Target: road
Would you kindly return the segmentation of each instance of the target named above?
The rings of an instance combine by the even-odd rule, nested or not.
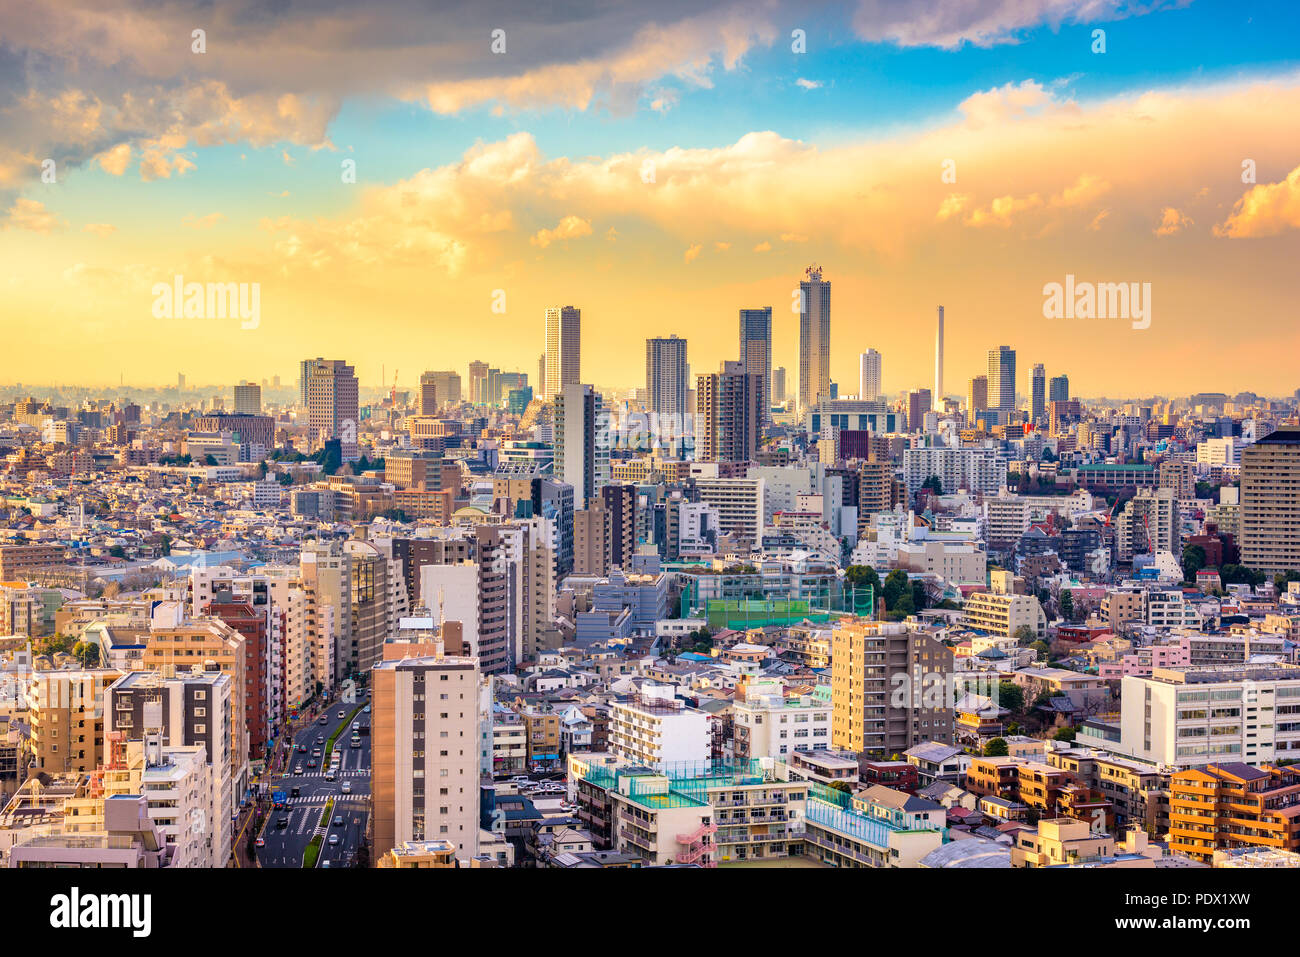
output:
[[[356,707],[370,703],[369,695],[361,693],[354,706],[333,702],[325,712],[326,724],[314,722],[299,730],[293,737],[294,752],[288,763],[286,776],[272,775],[270,779],[272,791],[284,791],[286,808],[268,810],[269,820],[260,835],[266,844],[257,849],[258,864],[270,868],[301,867],[304,852],[317,829],[328,798],[335,799],[330,819],[321,830],[325,837],[317,866],[341,867],[350,866],[360,845],[364,842],[368,822],[370,782],[370,734],[361,734],[358,748],[350,747],[351,728],[344,728],[335,742],[335,748],[341,754],[340,771],[335,781],[325,780],[330,760],[323,755],[325,744]],[[371,715],[362,712],[354,720],[369,726]],[[339,834],[340,842],[332,847],[328,842],[330,834]],[[319,747],[322,752],[312,768],[312,750]],[[351,785],[351,794],[342,793],[344,781]],[[333,817],[343,817],[343,825],[333,826]],[[288,821],[285,828],[276,827],[280,818]],[[299,796],[291,796],[294,787],[299,788]],[[341,710],[346,718],[337,718]]]

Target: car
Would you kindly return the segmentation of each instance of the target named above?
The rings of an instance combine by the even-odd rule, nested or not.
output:
[[[341,789],[342,793],[346,794],[350,794],[352,789],[350,781],[344,781]]]
[[[294,786],[291,790],[290,797],[296,797],[300,796],[301,792],[301,786]]]
[[[305,744],[299,744],[297,747],[297,751],[300,753],[306,753],[308,749]]]
[[[342,719],[346,717],[346,710],[341,710],[337,712],[337,718]]]
[[[323,750],[319,747],[315,747],[311,753],[313,757],[320,757]]]
[[[340,827],[344,825],[344,818],[341,816],[335,816],[333,820],[333,827]]]
[[[294,773],[300,775],[304,773],[304,769],[302,764],[298,764],[295,768]]]
[[[337,773],[332,767],[330,770],[326,772],[325,777],[326,781],[332,781],[336,779]]]
[[[339,835],[335,834],[331,834],[329,840],[329,844],[332,846],[339,844],[340,840]]]
[[[327,859],[320,863],[320,867],[325,868],[330,868],[332,863]]]
[[[322,715],[319,719],[318,724],[324,725],[327,723],[328,719],[326,715]]]
[[[277,829],[286,829],[289,825],[289,821],[288,816],[277,818],[276,825]]]
[[[367,714],[371,713],[371,707],[368,703],[363,709],[363,713]]]
[[[265,841],[263,837],[258,837],[255,841],[255,847],[260,848],[265,847]]]
[[[321,736],[317,736],[315,743],[318,745],[324,744],[325,739],[323,735],[319,735]]]
[[[310,758],[307,763],[307,767],[311,769],[315,769],[317,767],[318,763],[315,758]]]
[[[359,731],[360,727],[360,721],[354,721],[352,725],[352,729],[355,733],[355,731]]]
[[[273,808],[275,810],[281,810],[287,808],[287,803],[281,800],[274,801]]]

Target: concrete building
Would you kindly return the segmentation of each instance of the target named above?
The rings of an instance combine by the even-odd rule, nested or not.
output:
[[[831,295],[831,282],[822,279],[822,268],[813,264],[805,272],[807,279],[800,282],[799,385],[799,408],[801,412],[811,408],[824,398],[831,399],[830,378]]]
[[[581,313],[579,309],[571,306],[559,307],[547,307],[545,314],[545,351],[546,371],[542,394],[543,400],[550,400],[563,393],[566,387],[577,385],[581,380]]]
[[[770,411],[772,403],[771,371],[772,337],[772,311],[771,306],[757,309],[740,309],[739,314],[739,359],[743,372],[759,376],[759,391],[758,400],[760,427],[770,421]]]
[[[1283,427],[1261,438],[1242,453],[1239,540],[1241,564],[1270,575],[1300,569],[1300,428]]]
[[[860,355],[860,374],[858,400],[875,401],[881,399],[882,385],[882,355],[874,349],[869,349]]]
[[[1021,627],[1029,627],[1039,639],[1045,638],[1047,633],[1046,617],[1036,596],[987,592],[977,592],[968,596],[963,606],[961,622],[964,627],[1007,638],[1014,638]]]
[[[646,340],[646,382],[647,404],[651,411],[660,416],[677,416],[679,424],[682,417],[691,411],[687,404],[689,388],[688,341],[674,335],[667,338],[652,338]]]
[[[746,462],[754,460],[760,445],[763,418],[762,399],[763,391],[761,374],[747,371],[744,362],[723,362],[718,373],[696,376],[695,460],[702,462]]]
[[[655,768],[670,762],[703,762],[709,758],[711,748],[709,718],[706,713],[690,707],[676,696],[676,686],[647,680],[637,694],[611,700],[609,722],[609,744],[611,752],[623,761]]]

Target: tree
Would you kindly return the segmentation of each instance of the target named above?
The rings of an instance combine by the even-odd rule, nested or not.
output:
[[[211,454],[207,454],[205,457],[205,464],[209,466],[216,466],[219,464],[216,458]]]
[[[831,783],[830,787],[844,793],[851,794],[853,791],[853,786],[847,782],[838,780]]]
[[[988,757],[1000,757],[1009,755],[1009,748],[1005,739],[999,737],[991,740],[985,745],[984,749],[983,756]]]
[[[1077,734],[1077,730],[1072,727],[1062,727],[1055,732],[1054,740],[1072,742],[1076,739]]]
[[[1188,545],[1183,548],[1181,563],[1185,582],[1194,583],[1198,572],[1206,566],[1206,553],[1204,547],[1197,545]]]
[[[1060,593],[1059,606],[1060,614],[1061,618],[1068,622],[1073,621],[1074,615],[1073,599],[1071,591],[1063,591]]]
[[[1021,713],[1024,709],[1024,692],[1019,686],[1009,681],[1001,681],[998,687],[998,705],[1016,713]]]
[[[851,565],[846,570],[845,576],[846,582],[857,588],[865,586],[871,587],[874,595],[879,595],[881,590],[881,582],[877,572],[873,567],[864,565]]]
[[[887,576],[882,587],[882,596],[887,608],[892,610],[899,602],[903,595],[910,592],[910,581],[906,572],[901,569],[893,569]]]
[[[72,656],[77,659],[83,668],[91,668],[99,666],[100,650],[98,643],[81,641],[76,643],[71,650]]]
[[[1050,654],[1050,646],[1045,642],[1041,640],[1036,640],[1030,644],[1030,647],[1037,652],[1038,660],[1045,660]]]
[[[1015,630],[1014,636],[1018,645],[1022,647],[1030,645],[1037,640],[1037,634],[1035,630],[1027,625],[1024,625]]]
[[[921,491],[930,491],[937,495],[942,495],[943,491],[942,480],[936,475],[932,475],[922,483]]]

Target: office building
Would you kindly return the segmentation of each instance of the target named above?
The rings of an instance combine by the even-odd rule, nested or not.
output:
[[[1032,367],[1030,391],[1031,397],[1031,423],[1038,424],[1044,419],[1046,407],[1046,382],[1044,366],[1040,363]]]
[[[342,361],[319,358],[303,362],[303,392],[308,412],[308,423],[313,441],[338,440],[341,444],[341,455],[346,462],[358,459],[357,432],[359,419],[358,398],[358,382],[353,367]]]
[[[786,371],[784,367],[777,367],[772,374],[772,402],[775,404],[782,404],[787,400],[786,381]]]
[[[1017,409],[1016,394],[1016,351],[1004,345],[988,351],[987,371],[988,407],[1008,415]]]
[[[419,415],[435,415],[442,406],[459,404],[461,395],[461,381],[458,372],[449,371],[425,371],[420,378],[419,403]]]
[[[545,314],[545,344],[546,368],[543,399],[550,400],[561,394],[569,386],[578,384],[581,379],[581,315],[579,309],[571,306],[547,308]]]
[[[1068,402],[1070,398],[1070,385],[1068,376],[1063,375],[1050,378],[1048,400],[1050,402]]]
[[[485,397],[486,389],[486,380],[489,370],[488,363],[478,360],[469,363],[467,373],[470,398],[470,402],[474,404],[483,404],[487,401]]]
[[[924,430],[924,414],[932,410],[933,401],[930,389],[922,389],[908,393],[908,415],[907,426],[909,431],[914,432]]]
[[[971,379],[969,383],[967,397],[967,421],[969,425],[974,425],[979,417],[979,413],[988,410],[988,376],[978,376]]]
[[[831,306],[831,282],[822,279],[822,268],[813,264],[804,271],[807,278],[800,283],[800,311],[799,370],[799,408],[802,412],[817,404],[822,398],[831,398],[830,367]]]
[[[739,314],[739,360],[745,372],[758,375],[760,380],[759,407],[762,425],[770,421],[770,409],[772,402],[771,381],[772,325],[772,310],[770,306],[759,309],[740,309]]]

